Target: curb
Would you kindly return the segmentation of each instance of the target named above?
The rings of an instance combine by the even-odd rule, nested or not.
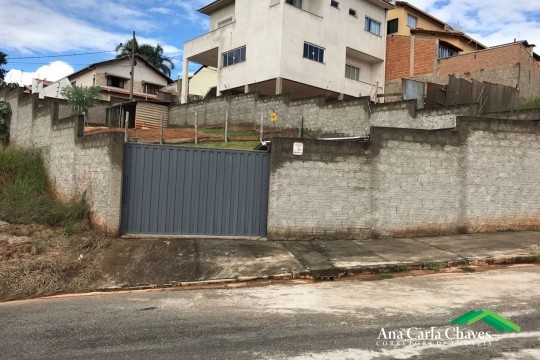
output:
[[[172,281],[162,284],[123,284],[94,289],[94,291],[110,292],[115,291],[125,291],[155,289],[202,287],[207,286],[214,286],[226,288],[240,287],[238,285],[252,282],[263,281],[281,281],[301,279],[306,279],[320,281],[332,281],[347,276],[392,273],[398,273],[416,270],[431,270],[434,274],[443,269],[448,268],[468,266],[491,265],[531,264],[540,263],[540,258],[536,254],[517,254],[513,255],[492,256],[469,258],[465,258],[458,260],[427,262],[414,262],[392,263],[373,265],[367,265],[348,268],[340,268],[310,269],[304,270],[297,272],[290,272],[271,275],[249,276],[234,278],[213,279],[193,281]]]

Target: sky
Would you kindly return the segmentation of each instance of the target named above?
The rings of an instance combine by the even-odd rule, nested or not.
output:
[[[182,71],[182,51],[183,43],[208,32],[208,17],[196,11],[213,0],[0,0],[0,50],[8,55],[7,59],[8,81],[29,84],[35,77],[55,81],[93,63],[110,59],[115,56],[114,50],[117,45],[131,38],[132,31],[136,31],[138,43],[161,44],[167,56],[173,58],[176,66],[171,77],[175,80]],[[528,41],[540,45],[540,0],[411,0],[409,2],[466,33],[486,45],[491,46],[511,42],[515,39]],[[197,70],[197,64],[190,66],[191,73]]]

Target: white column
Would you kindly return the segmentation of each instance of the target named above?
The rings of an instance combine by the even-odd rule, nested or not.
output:
[[[184,55],[183,64],[183,75],[182,82],[181,103],[185,105],[188,101],[189,91],[189,62],[188,58]]]
[[[281,77],[277,77],[279,78],[276,78],[276,84],[275,95],[279,95],[282,94],[283,90],[283,79]]]

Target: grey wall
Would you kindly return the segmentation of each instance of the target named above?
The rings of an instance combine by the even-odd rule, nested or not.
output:
[[[449,107],[443,111],[417,110],[415,101],[409,101],[381,104],[369,104],[369,98],[360,98],[351,100],[326,102],[325,96],[292,101],[288,94],[269,97],[262,97],[257,93],[250,93],[240,95],[215,98],[196,103],[170,106],[169,125],[179,127],[192,127],[197,116],[198,125],[204,127],[224,127],[225,115],[229,111],[229,124],[249,126],[254,130],[259,130],[261,114],[263,118],[263,124],[269,130],[273,125],[270,119],[270,115],[274,110],[281,116],[276,123],[277,129],[300,129],[303,120],[305,134],[312,137],[329,136],[363,136],[369,134],[370,126],[385,126],[428,129],[450,128],[455,126],[456,115],[476,115],[478,110],[476,105]]]
[[[54,100],[50,99],[39,100],[36,94],[32,95],[24,94],[18,90],[8,92],[0,90],[0,99],[4,99],[11,104],[12,112],[10,131],[10,143],[17,147],[39,149],[43,155],[48,175],[60,200],[66,201],[85,193],[92,213],[91,218],[93,223],[112,235],[118,235],[120,227],[120,216],[123,155],[123,135],[119,133],[104,133],[80,137],[76,136],[77,117],[65,117],[57,120],[53,119]],[[59,113],[64,116],[69,113],[64,106],[60,106]]]
[[[522,121],[468,118],[459,118],[456,129],[431,131],[372,127],[370,143],[343,143],[280,138],[274,140],[272,147],[268,235],[270,239],[364,238],[384,236],[408,236],[516,229],[523,230],[540,229],[540,191],[537,183],[540,178],[540,121]],[[294,141],[301,141],[304,145],[304,155],[296,156],[291,153]]]

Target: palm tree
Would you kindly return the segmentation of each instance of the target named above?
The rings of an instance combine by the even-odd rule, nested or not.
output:
[[[135,38],[135,43],[133,40],[129,40],[124,44],[119,44],[116,48],[117,58],[125,56],[130,55],[133,47],[133,43],[135,44],[134,49],[136,54],[140,55],[148,61],[154,66],[165,74],[165,75],[170,76],[172,71],[175,67],[173,62],[171,58],[164,55],[164,51],[160,44],[153,46],[149,44],[145,44],[139,45]]]
[[[5,53],[1,52],[0,53],[0,80],[3,80],[6,72],[6,70],[2,68],[2,65],[6,65],[7,64],[7,60],[6,59],[7,55]]]
[[[135,53],[137,53],[139,48],[139,47],[138,43],[136,39],[135,40],[129,39],[131,40],[126,41],[126,43],[121,43],[117,45],[115,51],[117,52],[117,56],[115,57],[119,58],[127,55],[129,56],[131,55],[132,45],[134,40],[135,42]]]
[[[175,68],[174,64],[171,58],[164,55],[164,51],[160,44],[157,44],[155,47],[148,44],[144,44],[139,47],[139,54],[147,60],[153,65],[160,70],[169,77],[171,75],[171,71]]]

